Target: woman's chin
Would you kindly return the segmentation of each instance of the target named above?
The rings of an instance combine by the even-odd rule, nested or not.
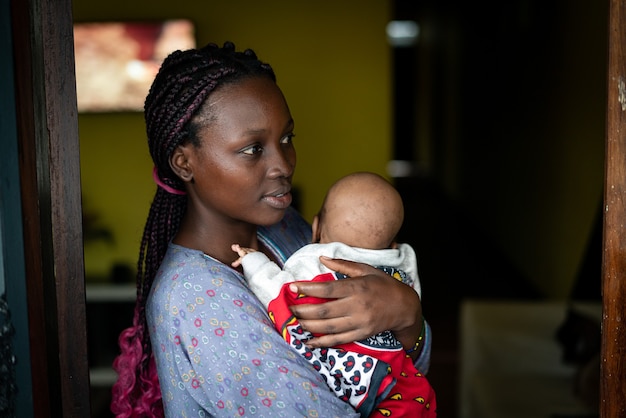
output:
[[[288,206],[283,209],[275,209],[270,212],[267,216],[263,216],[262,218],[258,220],[257,225],[266,227],[271,226],[276,224],[282,220],[288,207]]]

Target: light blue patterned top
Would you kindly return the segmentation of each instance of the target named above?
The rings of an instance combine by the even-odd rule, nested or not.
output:
[[[333,394],[323,379],[306,360],[292,350],[274,328],[264,308],[247,286],[243,276],[232,268],[198,251],[171,244],[152,287],[147,303],[146,314],[159,377],[166,417],[237,417],[244,416],[267,417],[359,417],[352,408]],[[310,241],[310,226],[293,210],[288,210],[282,221],[273,227],[259,229],[259,237],[283,263],[292,253]]]

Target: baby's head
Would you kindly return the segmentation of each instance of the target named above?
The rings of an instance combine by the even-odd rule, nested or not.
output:
[[[366,172],[358,172],[346,176],[337,181],[329,190],[319,213],[313,220],[313,242],[325,243],[332,242],[341,242],[351,246],[370,249],[380,249],[389,248],[394,241],[403,221],[404,212],[402,200],[396,189],[386,180],[377,174]]]

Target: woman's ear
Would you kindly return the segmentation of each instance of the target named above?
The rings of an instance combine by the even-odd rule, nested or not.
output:
[[[319,222],[319,215],[315,215],[312,222],[312,243],[319,243],[320,239]]]
[[[189,160],[188,156],[189,150],[187,145],[178,145],[174,150],[170,158],[169,163],[171,168],[174,173],[184,181],[187,182],[193,181],[193,172],[189,164]]]

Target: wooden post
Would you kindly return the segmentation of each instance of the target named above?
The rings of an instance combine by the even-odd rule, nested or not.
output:
[[[610,0],[609,19],[609,48],[607,86],[608,90],[605,174],[604,231],[603,256],[603,283],[602,287],[603,299],[601,379],[600,388],[601,394],[600,417],[605,418],[616,418],[626,416],[626,50],[626,0]]]
[[[72,9],[71,0],[11,0],[13,48],[15,67],[16,106],[25,254],[30,338],[33,409],[35,417],[73,417],[82,418],[90,416],[89,381],[82,231],[82,214],[77,109],[75,83]]]

